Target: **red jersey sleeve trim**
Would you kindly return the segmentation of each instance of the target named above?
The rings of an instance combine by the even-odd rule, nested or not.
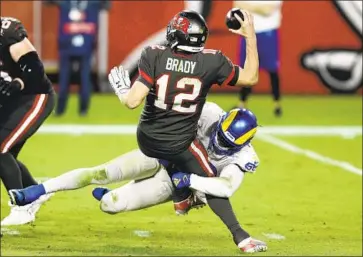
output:
[[[221,86],[225,86],[229,84],[233,78],[235,74],[235,67],[233,67],[231,72],[227,78],[222,84]]]
[[[141,77],[143,77],[148,83],[153,84],[154,81],[153,80],[148,74],[143,71],[144,70],[139,69],[139,74],[140,72]]]

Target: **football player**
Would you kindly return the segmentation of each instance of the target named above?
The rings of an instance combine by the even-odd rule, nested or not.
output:
[[[40,195],[60,191],[77,189],[92,184],[106,184],[128,180],[134,180],[121,187],[111,191],[106,188],[96,188],[93,192],[94,197],[100,201],[100,208],[105,212],[113,214],[117,213],[137,210],[160,204],[170,200],[174,187],[167,172],[157,159],[147,157],[139,150],[134,150],[104,164],[95,167],[75,169],[60,176],[49,180],[40,185],[34,186],[21,190],[12,190],[13,199],[19,204],[26,204],[37,199]],[[253,147],[250,143],[257,129],[257,121],[253,113],[245,109],[236,109],[226,113],[217,105],[213,103],[206,103],[198,123],[198,133],[197,137],[206,149],[218,176],[209,178],[175,172],[173,179],[177,189],[188,186],[197,191],[196,196],[205,203],[204,193],[220,197],[228,198],[239,188],[246,172],[254,173],[259,164],[259,160]],[[235,240],[236,245],[244,252],[266,251],[267,247],[265,243],[254,239],[246,232],[245,237]],[[187,179],[181,182],[179,178],[183,179]]]
[[[16,19],[8,17],[1,17],[0,32],[0,146],[0,176],[7,190],[22,188],[37,184],[25,165],[18,160],[18,155],[27,140],[35,133],[51,112],[54,106],[54,93],[51,83],[45,74],[43,65],[35,49],[27,37],[27,33],[24,27],[20,21]],[[41,203],[48,199],[49,196],[45,196],[34,204],[21,207],[12,205],[10,215],[1,221],[1,226],[24,224],[33,221]]]
[[[253,17],[248,12],[242,11],[243,19],[237,15],[234,15],[241,25],[240,29],[231,31],[246,38],[246,60],[243,68],[235,65],[219,51],[203,49],[209,34],[207,24],[201,15],[192,11],[182,11],[175,15],[167,26],[167,46],[152,46],[144,48],[139,63],[139,76],[130,89],[130,80],[127,72],[121,67],[112,68],[109,78],[113,87],[121,102],[131,109],[138,107],[146,97],[146,103],[137,128],[137,139],[140,150],[147,156],[162,160],[171,175],[174,169],[169,168],[176,164],[177,170],[209,177],[215,176],[215,172],[208,159],[207,151],[196,138],[197,124],[210,87],[214,84],[236,86],[253,85],[257,83],[259,66],[256,39],[253,23]],[[207,195],[208,204],[230,229],[235,238],[241,238],[245,236],[243,230],[233,226],[238,223],[232,210],[229,200]],[[192,193],[188,188],[174,190],[173,195],[174,208],[178,214],[185,214],[190,209]]]
[[[165,26],[162,29],[150,35],[146,35],[147,37],[137,45],[127,55],[122,61],[121,65],[125,68],[124,69],[129,71],[132,78],[137,74],[138,66],[138,62],[140,57],[140,53],[146,46],[153,45],[165,45],[167,44],[165,36],[166,30]],[[214,1],[210,0],[201,0],[203,1],[195,0],[184,0],[184,9],[188,10],[192,10],[198,12],[203,16],[205,20],[209,20],[208,19],[213,8]]]

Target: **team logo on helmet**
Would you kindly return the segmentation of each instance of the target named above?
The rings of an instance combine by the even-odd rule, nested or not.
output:
[[[186,18],[182,17],[178,15],[173,18],[172,27],[174,29],[183,31],[186,35],[188,32],[188,30],[191,26],[190,21]]]

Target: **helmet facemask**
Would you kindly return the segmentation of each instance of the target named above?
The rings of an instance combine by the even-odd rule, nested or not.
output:
[[[223,120],[220,120],[217,125],[214,129],[211,136],[210,145],[213,149],[214,152],[219,155],[225,155],[229,156],[234,154],[240,151],[245,144],[241,146],[234,145],[230,143],[228,139],[227,140],[224,134],[224,133],[221,128],[221,121]]]
[[[253,138],[257,130],[257,121],[253,113],[245,109],[235,109],[226,114],[221,117],[219,121],[216,125],[212,132],[210,143],[210,147],[212,147],[215,152],[220,155],[232,155],[240,151],[244,146],[248,145]]]

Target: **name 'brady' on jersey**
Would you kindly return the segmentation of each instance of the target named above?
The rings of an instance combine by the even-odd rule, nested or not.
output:
[[[180,152],[186,149],[195,138],[197,131],[197,124],[208,92],[213,84],[234,86],[237,81],[239,73],[239,68],[232,63],[221,51],[206,49],[200,52],[192,54],[182,54],[173,50],[169,47],[159,46],[153,46],[144,48],[139,63],[139,75],[138,80],[150,89],[140,121],[138,128],[138,133],[142,132],[143,144],[148,145],[160,153],[171,154]]]

